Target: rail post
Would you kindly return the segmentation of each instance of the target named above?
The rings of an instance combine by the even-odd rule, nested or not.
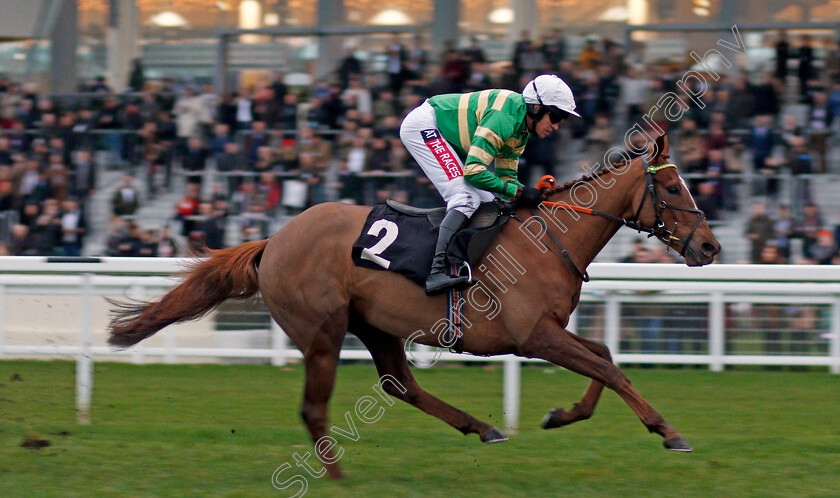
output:
[[[620,305],[619,296],[611,292],[606,295],[605,323],[604,340],[605,344],[609,349],[613,358],[615,363],[619,363],[618,359],[620,355],[619,347],[620,343]]]
[[[725,306],[723,293],[719,292],[713,292],[709,301],[709,352],[710,356],[709,369],[712,371],[719,372],[724,370],[725,332]]]
[[[504,416],[506,429],[511,432],[515,432],[518,428],[520,401],[521,377],[521,364],[519,358],[510,354],[504,360]]]
[[[833,360],[830,366],[830,372],[836,375],[840,374],[840,296],[834,296],[834,301],[832,305],[831,330],[830,339],[830,353]]]
[[[3,359],[5,351],[5,293],[6,285],[0,285],[0,359]]]
[[[93,371],[91,346],[92,286],[90,273],[82,274],[81,317],[80,344],[76,368],[76,396],[77,420],[79,424],[86,425],[90,423],[90,406],[93,383]]]
[[[168,364],[172,364],[176,363],[176,340],[174,330],[170,327],[163,330],[164,337],[163,338],[165,351],[164,356],[164,362]]]

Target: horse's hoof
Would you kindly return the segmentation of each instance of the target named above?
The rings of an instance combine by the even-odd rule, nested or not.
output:
[[[567,424],[561,422],[563,413],[566,412],[561,408],[556,408],[549,411],[543,418],[540,425],[544,429],[548,429],[557,428]]]
[[[508,436],[503,433],[497,428],[493,427],[492,429],[488,431],[479,438],[482,442],[490,444],[495,443],[504,442],[508,440]]]
[[[663,441],[663,446],[667,449],[672,451],[687,452],[692,452],[692,448],[688,442],[682,437],[676,437]]]

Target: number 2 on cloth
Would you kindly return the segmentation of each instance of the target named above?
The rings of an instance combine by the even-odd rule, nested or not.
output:
[[[396,239],[399,231],[395,222],[381,219],[373,223],[366,234],[376,237],[385,229],[385,235],[376,244],[369,248],[364,248],[361,252],[360,258],[366,260],[376,263],[387,270],[392,262],[380,256]]]

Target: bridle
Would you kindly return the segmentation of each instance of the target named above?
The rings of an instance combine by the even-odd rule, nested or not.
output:
[[[584,208],[559,201],[543,201],[542,205],[552,207],[557,206],[574,211],[597,216],[619,223],[640,233],[647,233],[649,237],[657,237],[669,247],[671,242],[681,240],[673,235],[678,225],[675,221],[673,229],[668,229],[662,219],[663,212],[668,209],[693,213],[698,216],[679,254],[683,257],[696,231],[706,217],[703,211],[697,208],[673,205],[666,202],[660,195],[653,181],[653,175],[664,168],[677,168],[674,164],[668,163],[657,166],[650,166],[647,157],[642,157],[642,163],[645,171],[647,195],[643,196],[633,218],[629,220],[588,208]],[[534,208],[530,208],[532,214],[536,216],[545,231],[560,250],[561,258],[570,264],[575,273],[585,282],[589,281],[588,273],[579,269],[554,233],[548,227],[544,220],[539,216]],[[648,198],[653,206],[655,217],[655,225],[651,227],[642,225],[639,221],[639,217]],[[538,189],[554,186],[555,179],[549,175],[545,175],[537,185]]]
[[[668,245],[673,241],[680,241],[672,235],[676,229],[677,222],[675,222],[673,230],[668,230],[662,219],[662,213],[667,209],[692,213],[698,216],[696,221],[688,235],[679,254],[683,258],[688,246],[700,224],[705,220],[705,214],[701,209],[668,204],[660,195],[653,182],[653,174],[665,168],[677,168],[673,163],[667,163],[655,167],[649,165],[647,158],[643,156],[643,166],[645,170],[648,195],[643,198],[632,221],[623,224],[638,231],[648,233],[648,237],[657,237]],[[653,205],[655,214],[655,227],[642,227],[638,221],[646,199],[649,197]],[[635,223],[635,227],[630,225]]]

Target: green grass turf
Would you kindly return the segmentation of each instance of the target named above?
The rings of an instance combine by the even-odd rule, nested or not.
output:
[[[629,369],[628,374],[642,394],[695,446],[694,454],[666,452],[659,437],[648,433],[628,407],[612,392],[605,393],[593,419],[547,432],[537,427],[544,412],[555,406],[569,407],[581,396],[587,379],[559,369],[531,366],[522,370],[521,430],[504,444],[482,445],[476,435],[464,436],[443,423],[398,401],[374,424],[367,425],[354,418],[360,438],[355,442],[336,437],[345,452],[341,459],[346,478],[341,483],[309,477],[307,496],[650,496],[837,496],[840,492],[840,379],[825,372],[747,371],[715,373],[699,370]],[[136,365],[107,363],[96,364],[91,426],[75,424],[73,362],[1,361],[0,366],[0,495],[5,496],[188,496],[292,496],[294,487],[283,491],[272,488],[271,475],[278,466],[313,448],[298,415],[303,374],[302,368],[241,365]],[[483,420],[503,427],[501,367],[414,369],[424,388]],[[370,395],[377,377],[371,365],[343,365],[339,370],[337,387],[331,403],[331,421],[345,427],[344,415],[361,396]],[[37,451],[19,446],[31,430],[45,437],[53,444]],[[284,480],[296,472],[285,471]]]

